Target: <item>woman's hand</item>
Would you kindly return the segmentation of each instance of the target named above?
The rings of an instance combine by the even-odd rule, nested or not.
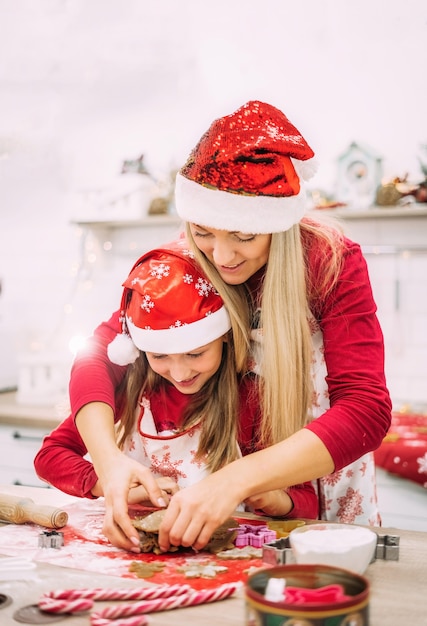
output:
[[[198,483],[179,491],[172,496],[164,518],[159,530],[159,546],[162,551],[167,551],[171,545],[178,546],[191,546],[196,550],[200,550],[207,544],[215,530],[234,513],[241,500],[236,482],[231,480],[221,470],[208,476]]]

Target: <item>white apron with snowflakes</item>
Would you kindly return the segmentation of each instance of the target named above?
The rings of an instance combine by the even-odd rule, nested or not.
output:
[[[340,470],[313,482],[319,499],[319,515],[320,519],[336,522],[378,526],[382,524],[378,507],[374,455],[371,451]],[[328,390],[326,381],[327,371],[324,356],[323,334],[313,317],[311,323],[312,327],[313,355],[312,376],[315,393],[315,402],[312,407],[313,419],[318,417],[330,408]],[[259,364],[262,351],[262,331],[258,329],[252,331],[254,361]],[[259,375],[259,365],[254,370]]]
[[[126,442],[124,448],[125,453],[150,469],[155,477],[170,477],[182,488],[199,481],[210,473],[203,459],[196,459],[196,455],[199,444],[200,434],[200,425],[196,425],[188,430],[176,434],[169,431],[158,433],[151,410],[150,402],[148,398],[143,397],[137,410],[135,429]]]

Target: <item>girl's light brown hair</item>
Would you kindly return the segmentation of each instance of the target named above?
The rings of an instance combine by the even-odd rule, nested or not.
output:
[[[210,470],[214,471],[238,458],[237,432],[239,405],[238,378],[235,355],[234,344],[230,331],[224,344],[221,365],[217,371],[198,393],[194,394],[186,407],[183,419],[182,430],[186,430],[200,422],[201,428],[198,457],[206,462]],[[139,400],[144,393],[149,397],[152,392],[167,396],[170,383],[151,369],[143,351],[136,361],[128,367],[122,386],[126,399],[117,426],[117,438],[119,447],[123,449],[126,441],[134,429],[139,409]]]

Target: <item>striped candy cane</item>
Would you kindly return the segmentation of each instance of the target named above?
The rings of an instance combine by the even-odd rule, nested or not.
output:
[[[150,623],[146,615],[142,615],[120,619],[118,619],[113,622],[109,619],[103,618],[96,615],[98,614],[92,614],[90,620],[91,626],[145,626]]]
[[[52,613],[75,613],[90,610],[93,606],[94,601],[143,600],[150,600],[162,598],[174,597],[188,592],[192,588],[188,585],[176,585],[166,585],[136,589],[105,589],[101,588],[89,589],[61,590],[52,591],[44,594],[40,599],[38,605],[41,610]]]
[[[232,595],[240,585],[237,583],[227,583],[215,589],[195,591],[193,590],[178,595],[136,602],[133,604],[123,604],[105,608],[91,615],[92,626],[107,626],[109,620],[116,620],[125,618],[129,618],[143,614],[192,606],[222,600]],[[139,626],[130,622],[128,626]],[[118,626],[118,622],[114,621],[114,626]]]

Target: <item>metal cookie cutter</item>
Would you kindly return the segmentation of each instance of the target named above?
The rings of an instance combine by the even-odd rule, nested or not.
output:
[[[262,560],[266,563],[274,565],[280,565],[284,564],[295,563],[295,558],[290,545],[289,537],[283,537],[273,542],[265,543],[262,547]]]
[[[374,562],[376,559],[389,560],[399,560],[400,537],[397,535],[377,534],[377,544],[373,560]]]
[[[61,548],[64,544],[64,537],[63,533],[55,530],[50,531],[44,531],[39,534],[38,545],[41,548],[52,548],[57,549]]]

